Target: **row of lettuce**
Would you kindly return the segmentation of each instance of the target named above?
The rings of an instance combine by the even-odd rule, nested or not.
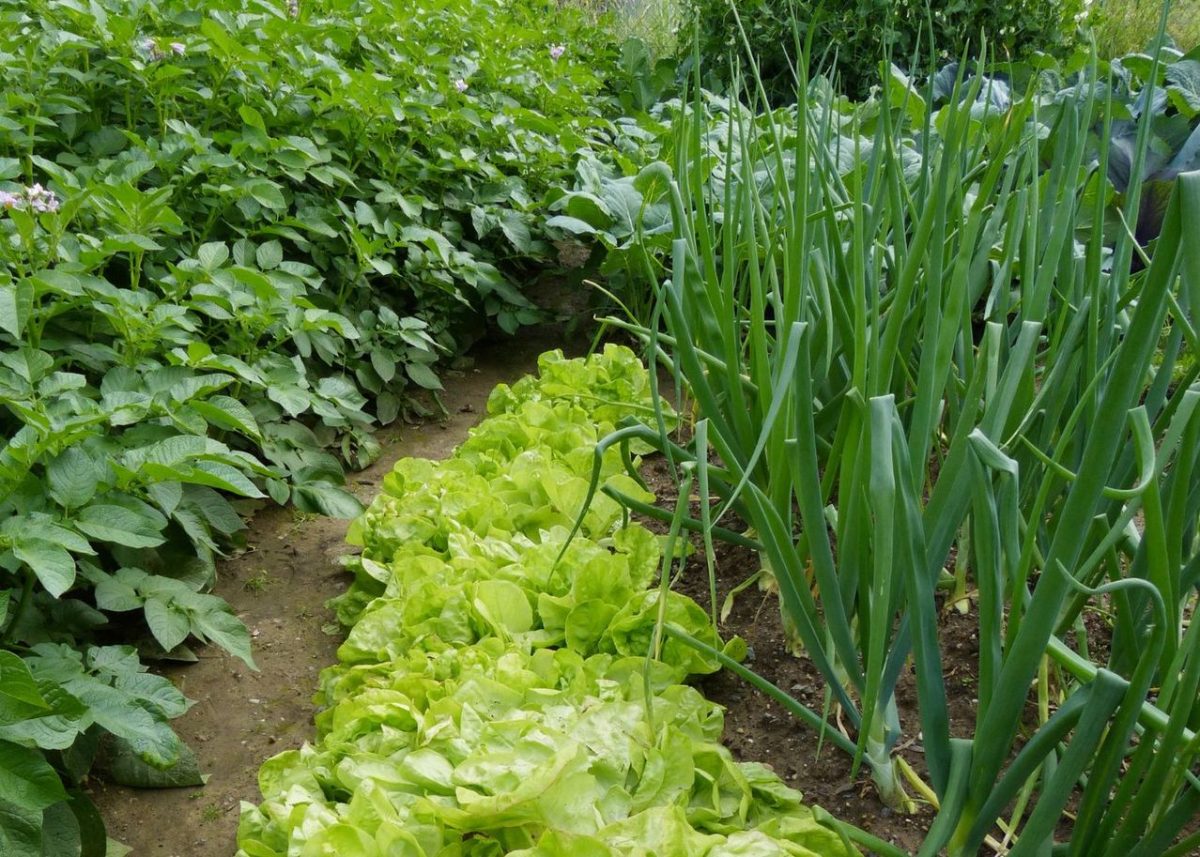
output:
[[[560,855],[851,855],[854,848],[800,803],[800,797],[763,764],[735,762],[721,743],[722,709],[682,682],[690,675],[713,672],[717,663],[659,634],[668,621],[715,646],[719,640],[703,609],[686,597],[654,585],[662,560],[661,538],[628,517],[606,496],[586,503],[597,441],[623,418],[650,414],[648,374],[630,350],[610,345],[602,355],[568,361],[557,351],[542,356],[539,375],[497,388],[488,402],[488,417],[447,461],[404,459],[351,534],[362,547],[355,584],[337,606],[352,628],[335,665],[322,675],[317,741],[269,760],[260,771],[261,805],[244,804],[238,838],[242,856],[361,854],[553,857]],[[626,472],[618,449],[604,452],[600,477],[606,485],[648,500],[653,497]],[[573,540],[569,535],[582,510],[582,525]]]

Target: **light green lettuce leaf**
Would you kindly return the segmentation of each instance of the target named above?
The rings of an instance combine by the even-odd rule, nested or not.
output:
[[[624,419],[650,419],[650,378],[631,350],[611,345],[601,354],[573,361],[554,351],[539,360],[539,375],[494,390],[487,417],[446,461],[401,460],[384,480],[383,490],[350,530],[363,554],[348,561],[356,582],[336,603],[339,619],[352,628],[334,666],[322,672],[316,742],[267,761],[260,772],[261,805],[243,804],[238,839],[244,857],[314,857],[327,854],[402,857],[705,857],[849,857],[853,854],[767,766],[736,762],[720,742],[722,710],[682,681],[718,666],[691,649],[667,640],[657,659],[647,660],[661,606],[667,619],[717,648],[722,645],[704,610],[683,595],[651,589],[662,564],[661,538],[626,519],[620,505],[601,491],[584,510],[598,440]],[[611,449],[600,458],[600,483],[649,503],[654,498],[626,471],[619,450]],[[567,539],[582,513],[582,525],[568,546]]]

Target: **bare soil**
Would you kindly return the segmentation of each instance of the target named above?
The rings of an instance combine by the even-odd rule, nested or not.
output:
[[[818,805],[837,817],[911,853],[918,852],[937,812],[910,787],[905,787],[916,808],[911,814],[894,811],[880,801],[865,765],[854,775],[850,758],[814,730],[798,722],[782,705],[729,671],[721,671],[696,682],[707,698],[725,707],[725,743],[738,760],[766,762],[811,805]],[[796,653],[782,625],[779,597],[772,585],[743,585],[760,571],[761,564],[754,550],[717,542],[714,571],[718,609],[723,609],[731,592],[738,589],[727,615],[718,622],[722,640],[740,636],[748,645],[747,666],[814,712],[824,711],[824,680],[806,655]],[[964,613],[939,596],[939,632],[951,735],[965,738],[973,735],[978,699],[978,619],[972,602]],[[902,740],[895,750],[926,783],[929,775],[919,737],[919,711],[915,675],[910,662],[896,686],[897,712],[907,735],[917,736]],[[692,535],[693,552],[673,582],[673,589],[688,595],[708,611],[711,602],[709,577],[699,536]],[[648,458],[640,472],[664,509],[673,509],[678,496],[677,487],[661,457]],[[1084,613],[1090,649],[1102,662],[1107,658],[1111,629],[1097,614]],[[1035,693],[1027,693],[1024,723],[1030,732],[1039,724]],[[1063,841],[1070,836],[1070,822],[1065,816],[1057,836]],[[664,523],[643,521],[655,531],[665,532]],[[691,514],[698,517],[698,505],[693,499]],[[997,828],[992,835],[1001,840],[1004,835]],[[842,731],[853,740],[855,734],[844,727]],[[993,855],[985,845],[979,855]],[[946,566],[953,569],[953,553]]]
[[[290,508],[271,507],[260,510],[250,522],[245,547],[220,564],[215,593],[227,600],[252,632],[258,673],[213,646],[200,650],[198,663],[162,669],[196,705],[174,724],[181,737],[193,747],[210,781],[202,788],[139,790],[92,780],[92,793],[113,837],[131,847],[133,857],[195,857],[234,854],[240,801],[258,801],[257,771],[264,760],[313,737],[314,694],[320,669],[334,663],[341,635],[325,601],[345,590],[349,579],[339,563],[348,522],[299,514]],[[348,487],[366,503],[376,494],[381,480],[401,456],[444,458],[484,415],[487,396],[496,385],[535,371],[537,355],[564,345],[561,330],[525,329],[520,336],[486,344],[473,350],[473,367],[447,374],[442,400],[449,416],[419,425],[388,428],[378,436],[385,451],[373,466],[348,478]]]
[[[731,672],[724,671],[703,678],[696,684],[707,698],[726,707],[724,742],[738,760],[767,762],[785,782],[801,791],[807,804],[820,806],[832,814],[912,853],[917,851],[935,816],[934,810],[908,789],[918,808],[914,814],[897,813],[880,802],[865,766],[853,777],[850,757],[798,721],[784,707]],[[812,710],[823,711],[824,681],[809,659],[793,653],[782,624],[778,595],[772,588],[750,584],[734,597],[731,610],[718,626],[723,640],[739,635],[750,647],[746,665]],[[979,651],[972,618],[951,610],[942,612],[941,638],[949,642],[945,676],[953,735],[970,735],[976,702],[974,665]],[[715,571],[718,607],[723,606],[730,592],[759,572],[761,564],[751,549],[717,542]],[[710,603],[709,579],[699,539],[694,537],[695,550],[673,586],[708,610]],[[678,492],[661,459],[653,458],[644,463],[642,474],[664,508],[672,508]],[[902,723],[919,723],[914,676],[910,667],[897,688],[897,705]],[[897,750],[922,775],[925,771],[923,753],[918,741],[903,742]],[[664,529],[657,522],[647,522],[654,530]]]
[[[879,800],[865,768],[852,778],[850,757],[827,741],[822,747],[818,733],[800,723],[777,702],[726,670],[702,679],[697,685],[708,698],[725,706],[725,743],[738,759],[768,762],[786,783],[803,792],[806,803],[818,805],[834,815],[910,852],[917,851],[935,815],[931,808],[920,803],[915,815],[896,813]],[[814,711],[822,711],[824,682],[809,659],[793,655],[782,626],[777,593],[752,585],[735,596],[732,610],[719,627],[724,640],[738,635],[746,641],[750,651],[746,665]],[[717,557],[718,604],[723,604],[729,592],[759,570],[760,564],[753,552],[743,548],[720,545]],[[707,572],[701,555],[699,568],[691,563],[676,589],[689,595],[707,609],[709,601]],[[972,684],[968,676],[958,677],[952,666],[946,678],[953,714],[968,715]],[[902,722],[916,723],[916,695],[908,676],[896,694]],[[910,742],[900,751],[918,772],[925,769],[920,747]],[[944,617],[954,627],[957,612]],[[958,704],[965,695],[968,706]]]

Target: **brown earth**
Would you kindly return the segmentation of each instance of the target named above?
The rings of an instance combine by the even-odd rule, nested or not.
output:
[[[201,767],[211,778],[203,788],[138,790],[92,780],[92,793],[113,838],[133,848],[132,857],[197,857],[234,854],[240,801],[258,801],[257,772],[263,760],[313,737],[314,696],[319,670],[334,663],[341,634],[324,602],[345,590],[349,579],[339,563],[348,521],[303,515],[290,508],[269,507],[258,512],[250,522],[244,549],[220,563],[215,593],[227,600],[252,633],[258,672],[250,671],[242,662],[211,646],[200,651],[199,663],[162,669],[196,705],[174,724],[181,737],[196,751]],[[520,336],[483,345],[472,352],[473,367],[446,374],[442,401],[449,415],[420,425],[385,429],[378,437],[384,453],[373,466],[348,478],[348,487],[366,503],[374,496],[383,477],[401,456],[444,458],[482,417],[489,392],[500,382],[509,382],[535,370],[538,353],[564,345],[560,330],[525,329]]]
[[[906,782],[905,790],[916,808],[911,814],[895,811],[881,803],[865,765],[852,777],[851,758],[811,728],[799,722],[784,706],[731,672],[723,671],[700,679],[696,684],[707,698],[725,707],[724,742],[738,760],[767,762],[786,783],[802,792],[806,803],[822,807],[836,817],[910,853],[918,852],[937,812]],[[807,656],[795,654],[782,625],[779,598],[773,585],[758,585],[752,580],[762,569],[756,553],[748,548],[716,542],[714,573],[718,606],[724,614],[718,624],[722,639],[743,638],[749,649],[745,665],[815,713],[824,711],[825,681]],[[939,595],[939,636],[951,735],[964,738],[973,735],[978,698],[978,617],[971,602],[962,613]],[[928,772],[919,738],[919,711],[915,675],[910,662],[901,675],[896,690],[897,711],[906,735],[918,736],[902,739],[894,751],[927,783]],[[691,536],[693,551],[671,585],[710,611],[710,582],[699,535]],[[651,456],[640,471],[662,509],[673,510],[679,493],[663,459]],[[1107,656],[1111,630],[1101,617],[1090,611],[1084,614],[1090,650],[1103,662]],[[1023,724],[1030,733],[1039,723],[1035,691],[1029,690]],[[1065,816],[1058,832],[1060,842],[1070,836],[1070,821]],[[660,533],[667,529],[660,521],[643,521]],[[699,516],[697,498],[693,498],[691,516]],[[978,853],[990,857],[994,852],[985,844]],[[737,521],[724,521],[725,526],[739,531]],[[996,828],[993,840],[1004,840],[1003,832]],[[854,740],[853,732],[843,727],[843,733]],[[1074,631],[1066,637],[1073,645]]]
[[[724,742],[738,760],[767,762],[787,784],[801,791],[806,803],[822,807],[831,814],[909,852],[918,851],[936,812],[907,786],[906,790],[917,806],[914,814],[895,812],[880,801],[864,765],[854,777],[849,756],[793,717],[781,704],[727,670],[701,679],[697,685],[707,698],[726,707]],[[741,636],[750,650],[745,665],[815,712],[823,711],[824,681],[809,659],[794,655],[783,628],[777,592],[752,583],[733,596],[731,609],[718,625],[723,640]],[[974,717],[975,667],[978,651],[973,618],[951,610],[943,612],[940,636],[948,645],[945,676],[953,734],[969,735]],[[724,607],[731,592],[760,572],[761,565],[753,550],[717,542],[715,570],[718,606]],[[694,551],[672,586],[710,610],[710,584],[699,537],[693,537]],[[651,458],[641,471],[661,507],[672,509],[678,492],[661,459]],[[919,723],[914,677],[910,668],[897,687],[897,706],[902,723],[910,725]],[[924,757],[918,741],[903,741],[897,750],[920,775],[925,773]],[[663,525],[647,521],[653,529],[663,531]]]
[[[850,757],[801,724],[779,703],[726,670],[700,680],[698,686],[708,698],[726,707],[724,742],[738,759],[768,762],[787,784],[802,791],[806,803],[820,806],[833,815],[915,854],[934,817],[933,809],[919,802],[916,814],[897,813],[885,806],[878,798],[865,767],[852,778]],[[731,612],[719,626],[723,639],[739,636],[747,642],[750,652],[745,664],[812,710],[822,711],[824,682],[810,661],[792,654],[781,623],[778,594],[752,585],[735,596]],[[734,546],[718,545],[717,564],[718,603],[722,605],[730,591],[761,569],[754,552]],[[699,567],[692,562],[675,589],[689,595],[708,610],[708,580],[701,555]],[[952,668],[946,679],[953,714],[970,714],[969,702],[973,687],[969,676],[958,682]],[[911,681],[903,681],[897,695],[902,722],[916,723],[916,700]],[[925,768],[920,748],[911,743],[899,752],[920,772]],[[955,622],[959,615],[953,612],[944,619],[950,626],[970,624]],[[956,704],[966,695],[966,707]]]

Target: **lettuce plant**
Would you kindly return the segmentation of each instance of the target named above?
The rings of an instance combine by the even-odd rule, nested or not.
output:
[[[853,848],[762,764],[736,763],[720,744],[721,711],[681,680],[717,668],[716,658],[660,634],[665,620],[721,651],[709,617],[690,599],[650,585],[663,565],[659,538],[626,517],[612,499],[584,502],[599,437],[621,420],[653,417],[649,377],[629,349],[611,346],[587,360],[566,360],[556,351],[542,356],[540,377],[497,388],[489,400],[489,416],[447,461],[402,460],[353,532],[362,546],[355,592],[341,600],[341,611],[354,623],[336,666],[323,673],[317,744],[283,753],[262,766],[260,806],[244,804],[238,842],[245,857],[270,857],[299,852],[513,855],[539,857],[566,854],[851,855]],[[614,449],[599,457],[606,483],[649,500]],[[579,533],[566,545],[577,517]]]

